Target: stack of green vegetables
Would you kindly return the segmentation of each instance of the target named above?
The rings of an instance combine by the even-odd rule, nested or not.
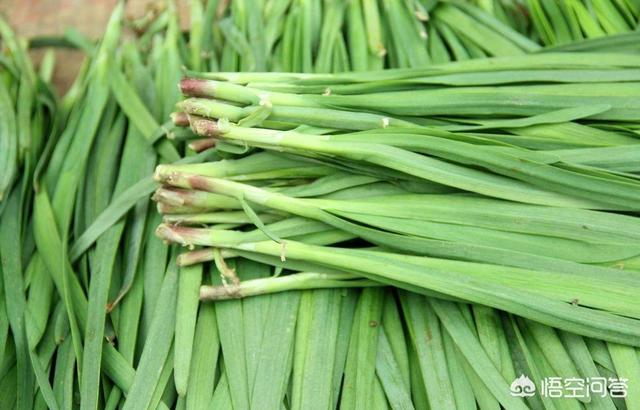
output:
[[[640,251],[640,221],[635,217],[640,197],[637,157],[638,84],[633,77],[640,61],[635,55],[550,53],[530,56],[437,65],[424,69],[336,75],[246,74],[200,74],[208,79],[185,78],[180,87],[186,96],[174,118],[183,124],[185,115],[193,131],[204,139],[193,142],[236,153],[242,158],[194,165],[162,165],[156,168],[156,179],[164,184],[154,195],[166,220],[157,230],[163,239],[189,247],[204,246],[178,257],[183,267],[211,259],[223,276],[222,286],[201,288],[201,299],[225,299],[292,288],[361,286],[362,278],[424,295],[464,356],[481,375],[491,374],[491,367],[474,366],[477,354],[466,356],[467,343],[480,347],[480,339],[464,340],[452,333],[469,329],[455,301],[488,306],[578,335],[629,346],[635,369],[639,367],[634,348],[640,341],[640,318],[634,302],[639,284],[637,269]],[[242,282],[225,264],[225,252],[271,265],[282,277]],[[458,329],[438,306],[448,306],[458,319]],[[495,397],[507,391],[509,377],[502,376]],[[426,388],[431,407],[444,405]],[[569,369],[556,369],[561,374],[572,374]]]
[[[70,29],[60,38],[17,39],[0,20],[0,290],[0,408],[30,409],[305,409],[309,408],[442,409],[640,409],[640,311],[635,300],[640,286],[640,148],[640,46],[638,0],[208,0],[191,0],[189,31],[181,31],[174,3],[158,5],[136,20],[124,20],[124,4],[119,3],[99,44]],[[27,53],[29,47],[66,46],[82,50],[87,58],[71,89],[59,99],[49,86],[56,59],[50,49],[36,71]],[[625,379],[628,395],[553,398],[540,394],[544,377]],[[512,382],[524,375],[538,387],[535,396],[517,397]]]

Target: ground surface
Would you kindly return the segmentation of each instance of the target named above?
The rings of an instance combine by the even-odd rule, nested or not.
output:
[[[72,26],[92,38],[99,38],[103,31],[110,14],[117,0],[0,0],[0,13],[7,18],[16,31],[21,35],[29,38],[47,35],[61,35],[67,27]],[[73,80],[82,60],[82,54],[69,50],[57,50],[58,63],[54,76],[54,83],[60,92],[65,90]],[[145,8],[158,1],[150,0],[128,0],[127,5],[127,15],[134,16],[139,16],[144,13]],[[177,0],[184,22],[186,22],[188,0]],[[37,61],[41,53],[35,52],[34,57]]]

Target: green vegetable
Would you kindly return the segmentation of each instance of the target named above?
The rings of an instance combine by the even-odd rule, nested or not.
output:
[[[39,409],[363,408],[388,409],[456,408],[631,409],[638,405],[637,384],[640,310],[636,302],[640,270],[638,124],[640,6],[636,0],[351,0],[192,0],[185,25],[173,0],[125,18],[123,1],[118,1],[103,38],[90,39],[72,27],[59,37],[20,38],[0,19],[0,295],[0,408]],[[543,377],[629,379],[626,398],[594,395],[590,398],[513,397],[509,390],[524,375],[541,391]],[[53,85],[57,47],[72,47],[86,57],[69,91],[59,97]],[[36,48],[44,48],[37,70],[30,58]],[[189,247],[182,254],[168,242]]]

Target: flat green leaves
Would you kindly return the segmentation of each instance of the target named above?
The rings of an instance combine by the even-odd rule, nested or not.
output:
[[[17,160],[18,144],[16,128],[15,108],[13,106],[9,93],[5,84],[0,82],[0,175],[0,200],[3,200],[8,193],[17,171]]]
[[[198,299],[199,289],[202,282],[202,265],[196,265],[191,267],[182,268],[179,274],[176,320],[174,364],[174,376],[176,387],[178,394],[184,396],[187,391],[191,365],[198,308]]]
[[[196,410],[204,408],[210,403],[214,392],[214,387],[219,380],[216,376],[216,372],[220,349],[220,345],[216,322],[215,309],[212,304],[202,304],[199,309],[193,343],[193,351],[189,368],[189,382],[187,391],[186,408],[190,410]]]
[[[251,394],[251,408],[262,406],[273,408],[280,406],[287,392],[291,369],[295,331],[300,294],[296,292],[287,292],[280,294],[272,295],[266,312],[267,322],[264,327],[262,343],[257,352],[256,362]],[[244,315],[246,320],[249,315]],[[247,333],[251,338],[251,333]]]
[[[7,212],[3,214],[0,223],[0,255],[2,267],[4,293],[6,304],[6,312],[13,335],[17,366],[17,408],[31,408],[33,401],[32,389],[35,381],[31,369],[30,349],[27,343],[27,334],[25,325],[26,305],[24,291],[21,244],[23,235],[21,223],[21,193],[19,188],[15,188],[8,199]]]
[[[406,292],[401,295],[403,310],[419,364],[429,403],[431,408],[455,408],[452,384],[446,362],[441,325],[435,313],[426,302],[426,298]]]
[[[385,332],[381,332],[378,339],[379,343],[376,359],[376,373],[384,390],[391,408],[396,409],[413,409],[414,407],[410,396],[409,387],[403,379],[400,368],[394,356]]]
[[[627,379],[627,395],[625,401],[628,408],[633,408],[640,405],[640,395],[637,387],[638,383],[637,381],[640,376],[640,359],[638,358],[637,349],[630,347],[609,342],[608,347],[617,374],[620,379]]]
[[[342,377],[342,371],[337,369],[337,351],[342,306],[344,298],[339,290],[315,290],[302,293],[296,326],[296,335],[293,355],[292,392],[292,408],[296,409],[332,407],[337,399],[333,395],[335,373]]]
[[[439,301],[433,298],[430,303],[444,327],[456,344],[474,371],[481,377],[486,386],[500,403],[506,408],[523,409],[527,408],[521,400],[513,397],[508,391],[508,386],[511,382],[504,379],[497,368],[492,364],[488,356],[477,339],[466,325],[465,320],[459,309],[455,304],[449,302]]]
[[[629,378],[629,390],[637,390],[640,309],[637,305],[639,242],[638,117],[640,86],[637,27],[640,7],[635,0],[567,1],[305,0],[192,1],[190,31],[183,34],[173,2],[131,21],[137,37],[120,42],[124,2],[120,2],[99,45],[70,30],[62,42],[84,51],[89,58],[69,93],[58,104],[49,84],[55,61],[49,51],[36,75],[24,47],[58,44],[57,38],[22,43],[0,22],[0,291],[0,408],[98,409],[339,408],[609,409],[639,406],[637,395],[585,399],[515,398],[509,392],[512,381],[525,374],[539,386],[543,376]],[[193,73],[176,89],[184,62],[192,69],[229,72]],[[179,258],[160,239],[190,247]],[[159,216],[146,199],[156,188]],[[161,159],[154,181],[149,173]],[[188,97],[175,108],[181,91]]]
[[[173,342],[175,327],[178,274],[175,259],[168,267],[157,301],[149,331],[147,336],[149,342],[145,344],[134,378],[124,405],[124,409],[131,409],[148,408],[152,403],[155,391],[158,390],[161,396],[165,386],[161,382],[162,370],[166,361],[171,365],[170,352]],[[170,375],[170,371],[166,373],[167,380]]]
[[[380,331],[385,291],[381,289],[365,289],[361,294],[355,313],[345,369],[343,392],[340,409],[362,409],[372,407],[376,381],[376,361],[378,345],[378,336]]]

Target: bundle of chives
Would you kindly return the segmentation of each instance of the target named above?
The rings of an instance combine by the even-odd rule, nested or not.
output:
[[[321,73],[374,70],[390,67],[418,67],[433,63],[501,55],[513,55],[538,50],[540,46],[495,17],[491,11],[483,10],[465,2],[431,1],[382,1],[360,0],[351,2],[310,0],[306,1],[281,0],[270,2],[251,2],[244,0],[224,3],[209,2],[204,10],[199,6],[192,9],[192,16],[196,16],[193,34],[197,36],[188,59],[197,70],[315,72]],[[213,28],[203,25],[203,21],[214,22]]]
[[[52,388],[41,367],[49,361],[48,348],[53,344],[46,341],[45,329],[52,304],[50,294],[52,286],[51,281],[40,263],[27,263],[35,248],[33,233],[30,228],[34,221],[30,206],[34,197],[34,181],[38,181],[43,171],[43,164],[54,143],[51,134],[55,135],[61,112],[49,83],[55,60],[51,53],[46,53],[39,73],[33,66],[24,43],[13,32],[4,19],[0,18],[0,43],[4,47],[0,52],[0,280],[2,292],[0,303],[0,355],[2,387],[0,407],[11,408],[17,403],[24,408],[31,408]],[[36,398],[34,391],[40,392]]]
[[[632,31],[640,21],[640,7],[632,2],[592,2],[585,1],[551,2],[536,0],[528,0],[528,7],[531,13],[532,22],[536,32],[544,44],[549,45],[564,44],[584,39],[595,38]]]
[[[137,378],[150,382],[149,373],[156,373],[155,362],[168,358],[157,351],[151,357],[140,361],[141,347],[151,332],[149,350],[172,344],[173,333],[159,334],[161,317],[175,317],[175,311],[153,311],[164,280],[166,290],[163,296],[170,299],[174,274],[163,279],[167,265],[167,249],[160,244],[150,244],[146,250],[146,261],[141,269],[146,239],[154,234],[152,228],[160,220],[147,220],[147,193],[139,193],[134,183],[143,177],[142,186],[152,184],[150,174],[156,162],[156,149],[163,161],[179,160],[179,153],[169,141],[163,140],[153,144],[163,133],[153,114],[162,119],[169,114],[175,101],[161,101],[145,106],[141,102],[149,97],[148,78],[138,46],[131,43],[119,47],[124,5],[118,4],[110,21],[105,36],[97,47],[77,33],[68,35],[72,45],[82,45],[89,56],[72,87],[60,101],[55,98],[49,83],[54,65],[53,54],[48,49],[38,74],[32,67],[24,46],[27,42],[13,37],[4,21],[0,21],[0,33],[8,54],[1,56],[1,87],[5,87],[11,100],[4,108],[0,141],[2,158],[8,151],[10,162],[0,161],[7,195],[1,200],[0,246],[3,298],[0,311],[1,408],[68,408],[81,405],[90,408],[118,406],[135,387],[133,397],[167,408],[160,394],[147,398],[145,389],[154,390],[161,380],[141,388],[133,385]],[[180,64],[173,73],[157,73],[158,89],[168,89],[179,77]],[[169,48],[178,38],[176,15],[170,20],[174,35],[154,49]],[[83,232],[97,226],[100,231],[78,248],[72,241],[84,238]],[[146,283],[146,305],[142,315],[142,277]],[[210,152],[183,161],[212,160]],[[157,66],[180,59],[175,55],[163,61],[155,54]],[[137,377],[134,362],[142,366]],[[169,108],[162,113],[161,104]]]
[[[637,210],[636,119],[632,106],[636,56],[617,54],[590,64],[589,54],[546,54],[436,65],[425,69],[360,74],[192,73],[180,84],[185,98],[174,117],[218,150],[240,154],[240,158],[216,163],[157,167],[155,178],[163,184],[154,197],[165,220],[156,231],[162,239],[191,248],[176,260],[180,266],[195,266],[211,260],[221,273],[221,283],[200,287],[201,301],[219,301],[295,290],[367,287],[360,297],[370,323],[378,323],[381,300],[369,306],[380,284],[406,290],[398,291],[409,357],[422,352],[418,334],[440,320],[444,328],[429,353],[441,360],[418,362],[418,366],[392,395],[384,362],[374,378],[360,384],[352,371],[368,374],[366,361],[356,369],[347,357],[341,403],[348,406],[354,394],[375,407],[377,391],[398,402],[442,408],[464,407],[471,402],[517,408],[522,405],[503,396],[504,386],[514,379],[514,368],[537,379],[554,374],[583,374],[577,368],[593,360],[595,349],[579,363],[565,348],[583,351],[580,340],[600,340],[618,360],[639,346],[638,313],[633,306],[637,283]],[[275,277],[251,279],[228,269],[226,261],[244,257],[273,267]],[[357,351],[377,350],[358,336],[351,335]],[[614,374],[635,374],[637,359],[627,368],[612,366]],[[385,331],[377,333],[378,355],[385,351]],[[482,334],[488,325],[498,338],[489,343]],[[357,310],[353,329],[365,337]],[[405,357],[395,351],[389,358],[394,367]],[[475,95],[490,102],[480,106],[467,99]],[[455,376],[472,386],[465,391],[451,377]],[[433,372],[440,372],[442,383],[434,385]],[[523,357],[524,368],[511,361]]]
[[[522,234],[522,249],[512,242],[522,218],[532,218],[533,214],[524,217],[525,210],[512,203],[513,209],[519,216],[504,216],[514,225],[502,227],[506,230],[501,248],[500,232],[478,228],[473,222],[473,214],[468,217],[469,228],[458,227],[459,233],[455,233],[456,227],[420,224],[418,217],[429,208],[415,204],[421,199],[409,197],[392,197],[390,207],[385,207],[385,197],[375,197],[375,202],[368,207],[366,202],[359,206],[350,202],[342,206],[333,202],[301,200],[238,183],[175,172],[164,182],[175,186],[214,192],[274,210],[317,220],[393,251],[389,254],[379,252],[370,254],[355,250],[346,250],[344,264],[337,262],[338,249],[306,248],[296,240],[286,240],[282,245],[254,242],[269,237],[246,239],[239,233],[228,237],[223,229],[212,230],[171,225],[162,225],[157,232],[165,239],[185,245],[227,247],[264,253],[274,256],[281,252],[284,258],[301,259],[317,263],[331,253],[337,254],[326,266],[347,271],[354,271],[389,279],[395,284],[407,283],[412,289],[416,287],[447,294],[447,290],[427,281],[429,271],[442,271],[449,280],[446,289],[454,293],[454,278],[459,275],[467,281],[479,274],[477,287],[506,286],[514,292],[518,289],[546,298],[555,298],[569,303],[576,298],[585,306],[605,310],[632,317],[638,315],[632,311],[633,290],[626,297],[631,298],[626,301],[623,294],[638,287],[634,275],[613,270],[570,264],[548,257],[537,257],[533,245],[537,239],[541,244],[537,251],[544,254],[544,240],[549,240],[548,246],[560,246],[553,239],[533,234],[529,243]],[[421,254],[490,263],[494,265],[455,264],[444,260],[407,256],[413,254]],[[475,295],[451,293],[456,298],[469,298],[475,302],[489,304],[498,302]],[[465,204],[441,198],[440,206],[446,209]],[[277,229],[273,231],[266,225],[265,234],[282,240],[283,232]],[[571,247],[567,244],[559,256],[570,260]],[[597,289],[605,289],[605,295],[617,294],[613,301],[609,296],[595,297]],[[570,235],[570,229],[557,226],[556,235]],[[578,278],[582,279],[580,286],[585,286],[584,294],[576,285],[570,286]],[[505,214],[505,208],[496,205],[495,215]],[[638,255],[638,249],[630,249],[629,257]],[[304,232],[303,223],[293,234]],[[585,215],[585,219],[595,222],[596,218]],[[532,296],[531,300],[540,304],[540,299]],[[407,255],[402,263],[398,257],[403,254]],[[577,222],[576,227],[579,232],[583,225]],[[432,202],[428,195],[424,202]],[[394,267],[394,259],[401,266]],[[575,316],[579,316],[578,311],[573,309]],[[600,279],[606,274],[607,280]],[[599,327],[611,319],[606,319]],[[402,265],[412,263],[411,267]]]
[[[471,87],[508,87],[515,93],[537,83],[635,83],[637,60],[602,52],[637,50],[637,35],[632,33],[566,44],[562,30],[544,38],[544,11],[554,26],[567,19],[574,39],[598,37],[593,22],[582,20],[579,34],[571,14],[558,15],[549,1],[527,3],[534,20],[533,33],[521,2],[490,1],[428,1],[192,1],[189,36],[182,36],[172,2],[131,23],[138,37],[120,42],[121,5],[117,8],[101,46],[70,30],[63,42],[86,51],[88,59],[72,90],[57,104],[48,86],[53,64],[50,52],[36,75],[20,42],[0,23],[3,46],[9,53],[0,55],[0,105],[0,224],[1,288],[5,297],[0,304],[0,408],[317,408],[369,406],[375,408],[555,408],[547,398],[512,398],[508,390],[517,373],[529,375],[536,384],[549,375],[640,379],[635,348],[637,310],[629,303],[638,267],[635,218],[603,211],[627,210],[621,186],[604,204],[589,197],[607,192],[593,180],[618,176],[623,183],[637,172],[636,127],[613,101],[533,115],[486,117],[480,113],[431,113],[355,112],[349,99],[298,102],[294,95],[353,96],[455,87],[446,97],[466,99]],[[359,145],[366,139],[473,170],[470,148],[557,168],[540,175],[558,184],[554,190],[527,187],[544,206],[516,204],[467,192],[468,184],[439,182],[354,156],[309,151],[307,145],[256,153],[255,126],[279,131],[296,131],[309,144],[330,134],[334,143]],[[160,125],[175,107],[181,63],[193,70],[246,71],[201,76],[228,83],[222,99],[197,98],[183,102],[173,121]],[[178,256],[152,236],[160,216],[148,213],[147,196],[156,186],[147,174],[155,164],[175,161],[194,166],[160,165],[158,179],[169,182],[154,195],[165,218],[162,233],[181,243],[209,245]],[[597,20],[607,33],[623,32],[617,12],[631,28],[638,14],[632,3],[597,4]],[[372,70],[387,67],[422,69],[336,76],[254,73],[248,71],[282,70],[321,73]],[[601,397],[564,400],[560,407],[622,408],[621,400]],[[221,179],[223,189],[214,193],[183,183],[186,175]],[[584,337],[463,300],[478,301],[599,339]],[[507,162],[479,170],[529,184],[526,172],[506,175]],[[226,140],[215,132],[213,121],[196,116],[240,122]],[[558,192],[572,182],[564,171],[578,172],[588,194]],[[541,56],[441,65],[448,61],[494,56],[516,56],[539,51]],[[560,45],[554,48],[600,53],[562,56],[541,50],[538,42]],[[202,137],[185,127],[191,120],[207,132]],[[198,306],[198,290],[203,301],[254,297]],[[510,189],[489,194],[498,198],[519,193]],[[376,262],[394,267],[381,273],[371,268]],[[406,276],[407,271],[430,271],[429,277]],[[582,19],[578,1],[559,11],[573,10]],[[267,94],[282,94],[285,100],[274,104]],[[633,409],[638,397],[630,394],[625,405]],[[29,187],[32,177],[38,190],[34,201]],[[448,274],[454,286],[437,287]],[[30,44],[51,45],[51,39],[37,39]],[[597,287],[620,299],[606,300]],[[374,135],[380,127],[390,127],[389,134]],[[599,60],[586,65],[580,56]],[[626,272],[597,265],[625,267]],[[241,158],[208,163],[216,158]]]
[[[373,174],[430,181],[483,195],[527,203],[584,208],[618,210],[637,210],[638,182],[634,176],[569,161],[565,162],[551,153],[537,153],[522,147],[509,146],[430,127],[403,127],[401,123],[390,127],[384,120],[379,129],[356,133],[335,133],[318,135],[292,130],[274,130],[236,126],[225,120],[217,121],[194,116],[191,120],[192,128],[197,134],[243,146],[249,145],[267,149],[284,151],[328,162],[340,159],[343,164],[364,167]]]

